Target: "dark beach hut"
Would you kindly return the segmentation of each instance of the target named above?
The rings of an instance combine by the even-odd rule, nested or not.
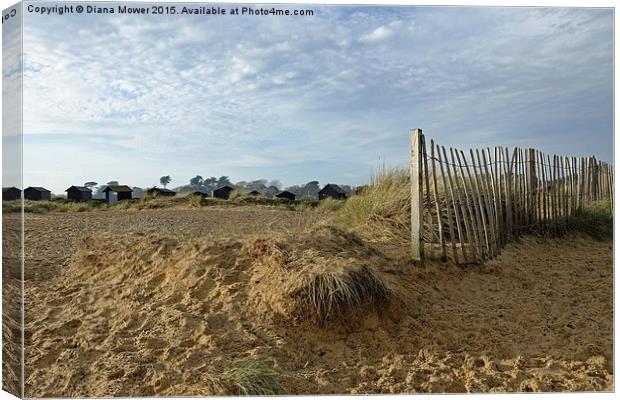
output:
[[[133,190],[126,185],[109,185],[103,190],[105,193],[107,202],[110,203],[123,200],[128,200],[132,199],[132,194]]]
[[[148,195],[155,196],[167,196],[171,197],[176,195],[176,192],[165,188],[160,188],[154,187],[146,191]]]
[[[262,196],[262,193],[256,190],[253,190],[246,194],[249,196],[253,196],[255,197]]]
[[[283,191],[274,196],[281,199],[286,199],[292,201],[294,201],[296,197],[296,195],[288,191]]]
[[[72,201],[79,202],[83,202],[88,201],[92,199],[92,190],[86,187],[82,186],[72,186],[65,190],[67,193],[67,199]]]
[[[231,193],[231,192],[235,189],[227,185],[214,190],[213,195],[214,197],[222,199],[228,199]]]
[[[21,190],[15,187],[4,187],[6,188],[2,188],[2,200],[5,201],[17,200],[21,199]]]
[[[39,201],[45,200],[49,201],[51,198],[51,192],[43,187],[29,187],[24,190],[24,198],[28,200],[32,200]]]
[[[328,198],[337,199],[346,199],[346,194],[338,185],[334,184],[327,184],[324,188],[319,191],[319,200],[323,200]]]

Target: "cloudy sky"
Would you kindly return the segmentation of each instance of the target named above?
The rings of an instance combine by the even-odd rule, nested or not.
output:
[[[382,164],[407,164],[409,128],[418,127],[441,144],[463,148],[501,145],[534,147],[559,154],[596,155],[605,160],[612,160],[613,15],[610,9],[289,6],[314,9],[314,17],[230,16],[24,15],[24,185],[46,186],[55,192],[92,180],[102,183],[115,179],[134,186],[154,186],[162,175],[172,175],[172,187],[186,183],[193,176],[229,175],[233,181],[267,178],[293,184],[314,180],[360,185]]]

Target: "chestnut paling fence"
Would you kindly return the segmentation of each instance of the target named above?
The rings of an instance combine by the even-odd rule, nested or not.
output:
[[[433,140],[427,143],[421,129],[411,129],[411,187],[412,257],[415,262],[430,258],[451,259],[457,263],[477,263],[496,256],[507,242],[525,233],[536,231],[559,233],[566,229],[570,218],[586,204],[599,200],[608,200],[613,210],[613,165],[598,161],[594,156],[575,157],[545,154],[535,149],[498,147],[471,150],[467,153],[457,149],[436,145]]]

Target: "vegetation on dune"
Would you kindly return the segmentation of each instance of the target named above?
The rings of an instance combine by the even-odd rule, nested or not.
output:
[[[318,271],[313,274],[308,274],[302,278],[304,280],[297,291],[292,294],[297,300],[301,309],[307,310],[307,317],[322,324],[332,315],[342,315],[359,306],[369,305],[375,310],[379,310],[383,304],[390,299],[391,293],[374,268],[363,266],[358,270],[347,270],[335,272],[324,271]]]
[[[263,299],[267,309],[295,322],[307,322],[317,325],[323,325],[329,321],[337,320],[360,311],[365,312],[380,312],[393,295],[375,267],[384,260],[381,255],[372,249],[355,234],[327,225],[321,225],[312,229],[304,236],[285,236],[278,239],[257,239],[249,245],[249,253],[255,261],[255,274],[257,295]]]
[[[577,211],[577,213],[570,218],[568,224],[568,229],[586,234],[597,240],[604,240],[613,239],[613,213],[608,200],[604,201],[596,201],[589,204]]]
[[[370,185],[359,194],[351,197],[342,203],[335,219],[336,224],[355,230],[364,238],[371,241],[386,240],[401,242],[408,241],[410,234],[410,182],[409,173],[406,169],[394,168],[392,169],[384,169],[372,177]]]
[[[270,364],[269,360],[263,357],[249,357],[233,361],[231,365],[219,374],[208,375],[206,379],[215,395],[254,396],[276,395],[281,393],[281,386],[278,378],[280,374],[267,364]]]
[[[31,213],[64,212],[84,212],[88,211],[168,209],[181,209],[214,206],[228,207],[233,206],[259,206],[276,207],[289,210],[303,211],[313,209],[318,205],[318,200],[304,199],[293,201],[285,199],[249,196],[238,192],[233,192],[233,196],[228,200],[209,197],[204,198],[198,195],[183,193],[171,197],[163,196],[156,196],[145,194],[141,197],[109,204],[102,200],[94,200],[76,203],[65,199],[54,199],[50,201],[33,201],[25,200],[24,205],[24,212]],[[20,201],[3,201],[3,213],[22,212],[22,206]]]

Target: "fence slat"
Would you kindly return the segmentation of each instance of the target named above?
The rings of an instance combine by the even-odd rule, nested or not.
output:
[[[477,208],[475,205],[475,197],[473,191],[473,186],[469,177],[469,172],[463,152],[455,149],[455,152],[459,166],[462,181],[465,192],[466,202],[473,234],[474,238],[476,253],[478,260],[483,260],[483,255],[482,245],[481,226],[477,213]],[[467,172],[467,177],[465,176],[465,172]]]
[[[484,204],[483,193],[479,179],[478,169],[476,163],[473,150],[470,148],[470,153],[473,173],[473,177],[472,175],[475,190],[475,194],[476,200],[478,207],[481,220],[481,224],[483,231],[483,235],[485,242],[486,248],[486,252],[487,256],[491,254],[491,248],[489,235],[487,226],[487,222],[485,216],[485,208]]]
[[[422,154],[423,172],[425,191],[425,204],[428,204],[425,208],[428,212],[429,217],[428,220],[428,231],[429,231],[431,240],[430,241],[431,244],[430,249],[430,259],[433,259],[434,255],[434,248],[433,243],[435,243],[434,236],[435,238],[435,233],[432,214],[432,205],[430,197],[429,171],[428,166],[428,160],[426,148],[426,144],[424,135],[421,135],[421,142]],[[424,212],[423,215],[424,220]]]
[[[505,234],[507,240],[512,237],[512,208],[513,210],[512,203],[512,180],[511,176],[512,170],[512,163],[509,159],[509,152],[508,148],[505,148],[504,151],[500,152],[502,155],[502,159],[504,167],[504,187],[505,191],[506,213],[506,219]]]
[[[466,212],[466,207],[461,196],[459,187],[458,182],[458,177],[454,152],[454,148],[450,148],[451,163],[453,168],[454,178],[454,185],[456,192],[457,196],[457,200],[459,204],[463,222],[464,227],[465,235],[463,235],[466,239],[470,247],[475,243],[472,234],[472,228],[470,224],[469,216]],[[459,230],[459,238],[461,239],[462,253],[466,263],[469,260],[468,253],[464,245],[462,238],[460,234],[460,227]],[[465,187],[463,186],[466,195],[467,193]]]
[[[541,151],[539,154],[539,160],[541,164],[541,169],[542,189],[542,193],[543,201],[542,199],[543,215],[543,225],[547,225],[548,221],[547,196],[547,189],[546,170],[546,166],[544,154]]]
[[[437,150],[441,174],[444,187],[444,191],[446,204],[448,224],[452,251],[455,263],[458,263],[458,259],[455,240],[454,230],[452,216],[452,206],[454,203],[452,196],[448,197],[448,185],[446,181],[446,175],[443,168],[444,161],[441,157],[441,152],[439,146],[437,146]],[[450,195],[451,193],[451,186],[450,188]],[[448,165],[446,169],[449,169]]]
[[[498,247],[495,226],[495,218],[493,200],[493,195],[491,191],[489,172],[487,166],[487,161],[484,150],[481,151],[482,155],[482,161],[480,157],[480,153],[477,149],[476,152],[477,158],[479,165],[482,165],[481,170],[481,179],[483,183],[483,191],[485,194],[485,204],[487,211],[488,225],[492,244],[491,249],[491,256],[493,257],[498,254]]]
[[[447,252],[445,240],[443,233],[443,226],[441,214],[441,208],[440,208],[438,191],[436,174],[435,145],[433,140],[431,139],[430,145],[431,149],[431,169],[433,184],[434,198],[434,202],[437,213],[436,211],[439,238],[441,249],[441,257],[444,262],[447,258]],[[445,183],[444,185],[444,198],[445,196]]]

